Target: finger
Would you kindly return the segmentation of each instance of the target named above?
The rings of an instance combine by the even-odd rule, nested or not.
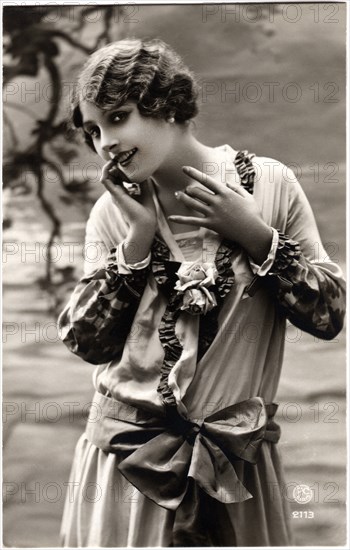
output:
[[[128,178],[125,175],[115,163],[112,159],[104,165],[102,169],[102,172],[100,180],[101,182],[106,179],[108,179],[115,183],[115,185],[122,185],[123,182],[129,182]]]
[[[174,222],[179,223],[198,226],[204,226],[206,218],[202,218],[187,216],[172,215],[168,216],[168,219]]]
[[[102,185],[113,195],[121,191],[122,193],[126,193],[126,191],[123,185],[121,184],[117,184],[110,178],[112,177],[109,177],[102,180],[101,181]]]
[[[100,179],[100,183],[101,182],[106,179],[111,176],[110,175],[109,172],[113,165],[113,161],[109,161],[102,167],[102,171]]]
[[[185,193],[180,191],[178,191],[175,196],[179,200],[184,203],[187,207],[191,208],[206,215],[209,211],[209,207],[196,199],[189,196]]]
[[[223,185],[219,183],[214,179],[206,174],[192,167],[188,166],[183,166],[182,168],[185,174],[196,180],[212,191],[216,194],[221,194],[222,192]]]
[[[106,179],[101,182],[104,186],[110,193],[112,197],[119,206],[127,205],[128,201],[133,200],[123,186],[124,185],[117,185],[114,183],[109,179]]]
[[[248,194],[250,197],[250,194],[245,190],[243,186],[227,183],[227,187],[229,188],[238,194],[243,197],[246,197]]]
[[[199,200],[208,205],[210,205],[212,201],[213,194],[208,192],[204,190],[199,187],[193,186],[189,186],[185,189],[185,193],[190,196]]]

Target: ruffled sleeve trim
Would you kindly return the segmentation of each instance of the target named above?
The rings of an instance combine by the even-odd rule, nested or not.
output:
[[[118,245],[110,250],[107,260],[109,265],[118,265],[118,270],[120,274],[131,274],[135,270],[140,270],[146,268],[150,264],[151,258],[151,253],[143,260],[139,262],[133,263],[127,263],[124,254],[124,241]]]
[[[300,244],[296,241],[292,239],[287,235],[278,230],[278,236],[279,236],[275,258],[273,265],[269,274],[272,275],[278,275],[282,274],[288,275],[288,272],[294,272],[296,269],[301,256],[301,251]]]

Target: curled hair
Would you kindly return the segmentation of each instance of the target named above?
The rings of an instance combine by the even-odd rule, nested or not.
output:
[[[198,111],[197,104],[198,88],[193,74],[184,64],[179,55],[169,46],[159,39],[155,39],[143,41],[139,39],[125,39],[110,44],[98,50],[89,57],[78,77],[77,85],[74,91],[71,104],[73,127],[82,128],[82,117],[79,105],[82,100],[91,102],[103,110],[107,110],[119,107],[129,100],[135,101],[140,113],[144,116],[166,119],[172,115],[177,123],[185,123],[195,116]],[[95,151],[92,140],[90,135],[84,132],[85,142]]]

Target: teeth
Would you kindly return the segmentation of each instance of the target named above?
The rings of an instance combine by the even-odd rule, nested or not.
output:
[[[118,162],[122,164],[123,163],[127,162],[133,155],[136,151],[137,149],[135,148],[130,151],[122,154],[118,156]]]

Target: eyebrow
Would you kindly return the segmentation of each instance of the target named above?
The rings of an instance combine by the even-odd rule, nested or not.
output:
[[[83,129],[87,129],[85,128],[90,125],[95,125],[95,122],[91,120],[87,120],[89,121],[84,121],[82,125]]]
[[[126,102],[125,103],[119,106],[120,107],[116,106],[115,108],[109,109],[103,112],[103,116],[109,115],[107,114],[110,112],[116,112],[122,109],[129,109],[133,107],[132,103]],[[82,127],[85,131],[86,127],[86,126],[93,125],[97,125],[97,123],[95,121],[91,120],[87,120],[82,123]]]

